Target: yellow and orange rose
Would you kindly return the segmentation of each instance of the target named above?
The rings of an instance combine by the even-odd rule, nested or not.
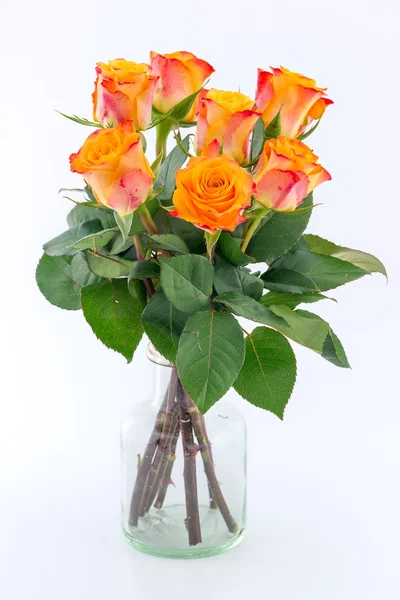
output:
[[[272,139],[266,142],[264,149],[256,169],[254,178],[256,185],[255,199],[265,207],[279,211],[293,211],[313,189],[325,181],[330,180],[332,176],[318,162],[318,158],[307,145],[296,139],[289,139],[279,135],[278,139]]]
[[[233,92],[210,89],[203,92],[199,99],[197,110],[197,126],[195,138],[195,149],[197,154],[201,154],[203,148],[215,140],[223,146],[223,153],[231,156],[241,164],[248,160],[250,134],[260,114],[254,107],[255,103],[251,98],[239,92]]]
[[[264,124],[268,125],[280,110],[281,128],[281,135],[288,137],[298,137],[316,120],[322,117],[327,106],[333,102],[327,98],[325,93],[326,89],[317,87],[315,81],[304,76],[284,68],[271,68],[273,73],[259,69],[256,96],[257,107],[262,113]]]
[[[159,78],[157,82],[153,103],[154,108],[161,113],[166,113],[172,109],[175,105],[201,88],[209,76],[214,72],[214,68],[208,63],[189,52],[180,51],[174,53],[162,55],[155,52],[151,52],[151,65],[152,73]],[[195,103],[185,118],[185,122],[190,122],[194,121],[196,108]]]
[[[98,62],[96,68],[97,78],[95,82],[95,90],[92,96],[94,111],[94,119],[103,125],[115,126],[129,120],[133,122],[136,129],[145,130],[150,123],[152,115],[152,105],[154,92],[158,77],[150,74],[150,66],[146,64],[140,64],[122,59],[116,59],[106,63]]]
[[[219,145],[216,141],[208,147],[201,157],[192,157],[185,168],[176,172],[176,188],[173,197],[174,210],[171,214],[191,223],[200,228],[212,233],[218,230],[227,230],[232,231],[246,219],[242,215],[244,209],[250,205],[254,186],[251,174],[241,167],[232,157],[225,155],[219,155]]]
[[[145,201],[152,189],[154,175],[144,154],[140,135],[135,131],[132,122],[126,122],[116,128],[106,128],[98,129],[88,137],[79,152],[70,156],[70,165],[71,171],[82,174],[86,182],[92,190],[98,202],[117,211],[119,215],[124,216],[132,212]]]

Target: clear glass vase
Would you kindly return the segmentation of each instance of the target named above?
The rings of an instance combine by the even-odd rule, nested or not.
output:
[[[223,552],[237,545],[242,539],[246,521],[246,426],[243,416],[233,405],[222,400],[203,416],[183,389],[174,366],[169,363],[150,345],[148,351],[148,357],[154,370],[154,394],[137,404],[122,424],[122,528],[127,539],[136,549],[159,556],[187,558],[209,556]]]

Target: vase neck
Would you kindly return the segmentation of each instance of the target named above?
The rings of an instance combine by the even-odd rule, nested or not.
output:
[[[154,392],[153,397],[155,402],[158,404],[162,401],[168,387],[171,375],[173,364],[166,360],[156,349],[150,342],[147,349],[147,358],[151,361],[153,370],[152,374],[153,380],[153,388]]]

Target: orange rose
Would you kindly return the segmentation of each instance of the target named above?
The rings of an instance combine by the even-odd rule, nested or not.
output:
[[[98,202],[117,211],[122,216],[129,214],[145,201],[152,189],[153,173],[143,151],[140,135],[134,129],[132,122],[126,122],[116,128],[110,128],[98,129],[88,137],[79,152],[70,156],[70,165],[71,171],[81,173],[87,183],[91,188]]]
[[[96,68],[97,78],[95,82],[95,90],[92,96],[94,108],[94,119],[103,125],[114,126],[129,120],[133,122],[136,129],[145,130],[150,123],[152,115],[152,103],[157,77],[149,74],[150,67],[146,64],[140,64],[122,59],[115,59],[107,63],[98,62]]]
[[[280,135],[277,140],[273,138],[266,142],[262,155],[257,165],[254,178],[256,185],[256,191],[255,196],[259,203],[268,208],[278,211],[293,211],[313,189],[325,181],[330,180],[331,176],[318,162],[318,157],[312,152],[308,146],[296,139],[288,139]]]
[[[214,72],[214,68],[208,63],[198,58],[193,54],[189,52],[179,52],[163,55],[151,51],[151,64],[152,72],[159,77],[156,87],[153,103],[154,108],[161,113],[166,113],[181,101],[195,92],[200,89],[208,77]],[[184,120],[186,122],[194,121],[196,108],[195,103]]]
[[[334,103],[326,97],[325,88],[318,88],[315,81],[304,76],[284,68],[272,68],[272,73],[259,69],[256,96],[257,108],[261,111],[265,125],[269,125],[280,109],[281,127],[281,134],[287,137],[297,137],[303,133],[313,121],[321,118],[325,111],[326,106]]]
[[[202,93],[199,100],[197,111],[197,126],[195,138],[195,145],[196,153],[200,154],[204,147],[216,139],[223,147],[224,153],[233,157],[241,164],[248,160],[250,134],[260,114],[254,108],[254,100],[238,92],[233,92],[210,89]]]
[[[254,186],[251,174],[239,166],[235,160],[228,156],[219,154],[219,144],[215,142],[207,148],[204,156],[191,158],[184,169],[177,171],[176,178],[177,187],[173,196],[173,201],[175,209],[171,214],[191,223],[204,230],[214,233],[218,230],[227,230],[232,231],[246,218],[242,216],[243,209],[250,205]]]

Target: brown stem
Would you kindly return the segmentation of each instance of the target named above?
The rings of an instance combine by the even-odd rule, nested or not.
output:
[[[155,502],[154,507],[158,509],[162,508],[166,495],[169,486],[171,482],[171,477],[174,464],[176,457],[176,450],[177,444],[180,434],[180,422],[178,417],[175,431],[173,434],[172,441],[169,454],[167,454],[167,464],[162,478],[160,481],[160,486],[158,494]]]
[[[230,532],[235,534],[238,530],[238,526],[229,509],[224,497],[216,476],[211,454],[207,441],[207,435],[202,423],[201,415],[198,409],[185,391],[183,394],[183,405],[190,416],[192,425],[196,436],[203,461],[205,473],[207,478],[212,496],[216,503],[223,517]]]
[[[202,428],[205,434],[206,443],[207,443],[210,455],[211,462],[214,468],[215,468],[213,456],[211,443],[208,436],[206,429],[204,417],[203,415],[200,415]],[[214,500],[211,488],[209,481],[208,482],[209,497],[210,503],[210,508],[214,510],[218,509],[218,506],[215,500]]]
[[[182,438],[184,457],[184,475],[186,506],[186,525],[189,537],[189,545],[193,546],[202,542],[200,524],[197,487],[196,466],[196,457],[198,449],[194,442],[191,416],[184,402],[184,391],[178,379],[178,397],[180,420],[180,425]]]
[[[143,456],[139,466],[131,501],[129,521],[129,525],[137,527],[142,499],[146,483],[150,470],[153,458],[161,437],[165,417],[165,413],[167,402],[167,395],[166,393],[161,407],[157,415],[155,424]]]
[[[162,432],[160,440],[150,471],[140,510],[140,516],[144,516],[150,509],[154,501],[166,468],[170,449],[174,433],[176,429],[178,418],[177,408],[175,400],[176,396],[178,374],[175,367],[173,366],[168,392],[167,408]]]

